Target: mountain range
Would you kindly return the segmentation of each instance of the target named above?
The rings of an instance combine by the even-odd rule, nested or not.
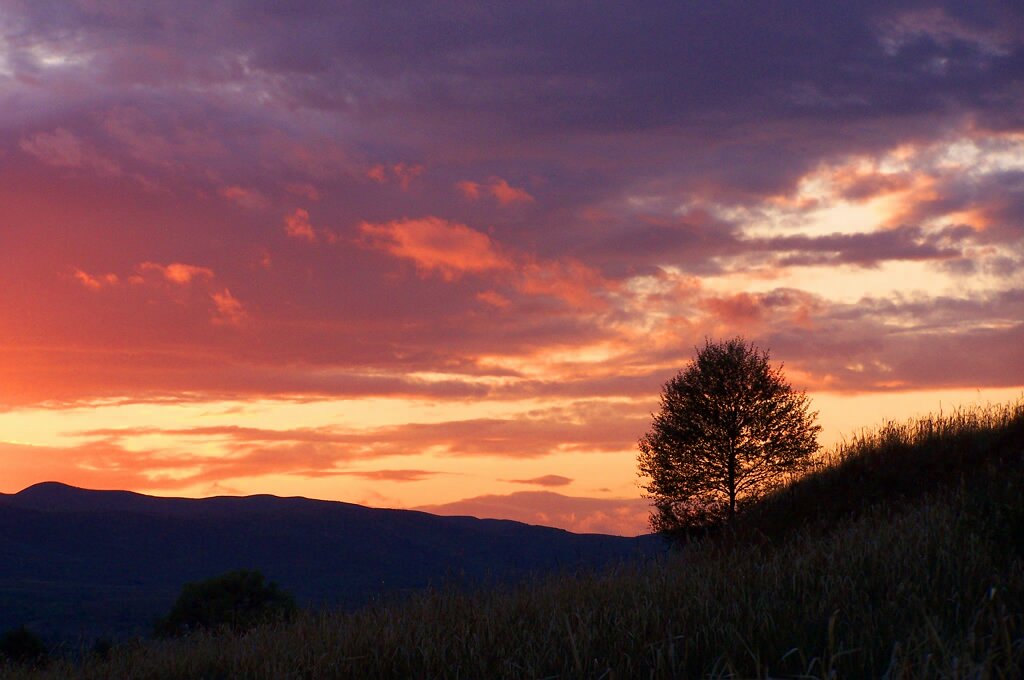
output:
[[[121,639],[150,632],[154,620],[168,611],[184,583],[205,579],[233,569],[256,569],[294,595],[305,607],[357,607],[379,597],[395,597],[427,586],[465,586],[504,583],[557,570],[591,569],[655,554],[665,549],[654,535],[634,538],[572,532],[511,521],[443,516],[408,510],[375,509],[348,503],[266,495],[196,499],[154,497],[125,491],[94,491],[46,481],[14,494],[0,494],[0,631],[24,624],[51,641],[88,642],[97,638]]]

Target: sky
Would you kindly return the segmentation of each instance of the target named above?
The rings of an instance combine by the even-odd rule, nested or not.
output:
[[[707,340],[741,336],[767,350],[795,388],[808,391],[827,446],[886,421],[1024,395],[1024,13],[1020,2],[677,2],[411,3],[233,0],[0,0],[0,493],[46,480],[175,496],[269,493],[529,521],[583,532],[644,533],[648,511],[636,473],[636,442],[648,427],[662,387]]]

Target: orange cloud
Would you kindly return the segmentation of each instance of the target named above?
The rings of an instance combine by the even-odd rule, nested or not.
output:
[[[297,208],[293,213],[285,217],[285,231],[290,237],[304,239],[310,242],[314,242],[318,239],[310,222],[308,210]]]
[[[577,260],[540,260],[531,258],[522,265],[517,287],[521,292],[532,295],[545,295],[557,298],[578,307],[588,309],[598,309],[607,305],[597,293],[616,288],[615,284],[603,278],[600,273]]]
[[[243,305],[226,287],[214,286],[215,274],[210,268],[176,262],[165,265],[147,261],[136,266],[136,274],[127,278],[127,282],[138,286],[153,285],[162,281],[172,284],[172,296],[180,302],[185,302],[190,295],[206,296],[213,305],[213,314],[212,321],[217,324],[239,325],[250,317]],[[74,279],[83,286],[91,290],[97,291],[107,287],[119,285],[122,281],[116,274],[92,275],[80,269],[75,269],[73,273]],[[195,283],[202,284],[188,292],[185,289]]]
[[[231,294],[230,289],[224,288],[223,290],[212,293],[210,298],[213,300],[218,316],[214,318],[215,323],[239,324],[247,319],[248,315],[241,302]]]
[[[513,265],[509,257],[502,253],[490,237],[465,225],[448,221],[435,217],[399,220],[381,224],[363,223],[359,227],[367,246],[387,252],[393,256],[413,261],[421,274],[436,273],[448,281],[460,278],[463,274],[505,270],[511,269]]]
[[[95,276],[91,275],[80,269],[75,269],[73,275],[77,281],[90,290],[97,290],[118,284],[120,278],[115,274],[111,273]]]
[[[450,222],[434,216],[417,219],[407,219],[380,224],[364,223],[360,225],[364,245],[384,251],[396,257],[413,261],[422,276],[435,272],[447,281],[457,280],[465,274],[499,273],[504,282],[515,290],[526,295],[552,297],[584,309],[597,309],[606,305],[598,293],[615,289],[615,284],[605,279],[595,270],[576,260],[546,260],[502,248],[487,235],[460,223]],[[498,308],[510,305],[508,298],[493,290],[478,293],[477,299]]]
[[[484,192],[496,199],[500,205],[505,206],[515,203],[529,203],[534,201],[534,197],[521,188],[511,186],[506,180],[499,177],[491,177],[486,184],[479,183],[467,180],[459,182],[455,185],[457,190],[466,198],[470,200],[479,200]]]
[[[210,268],[181,263],[173,263],[166,265],[146,261],[140,264],[137,269],[142,272],[156,272],[169,282],[179,285],[187,285],[198,279],[209,280],[213,279],[214,273]]]

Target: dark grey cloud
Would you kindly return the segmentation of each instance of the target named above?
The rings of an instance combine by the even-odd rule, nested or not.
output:
[[[761,248],[772,252],[787,253],[778,257],[776,264],[783,267],[798,265],[832,265],[849,264],[870,267],[885,261],[951,260],[960,257],[963,252],[963,243],[975,236],[975,231],[968,227],[952,227],[930,234],[919,227],[903,226],[869,233],[839,234],[819,237],[794,236],[755,240],[747,244],[752,251]]]

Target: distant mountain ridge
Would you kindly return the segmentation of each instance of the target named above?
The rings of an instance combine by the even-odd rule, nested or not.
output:
[[[513,521],[440,516],[417,511],[377,509],[347,503],[268,495],[195,499],[154,497],[127,491],[93,491],[47,481],[14,494],[0,494],[0,630],[24,624],[53,639],[72,640],[147,634],[153,620],[167,611],[184,582],[203,579],[231,569],[256,568],[294,594],[304,606],[357,606],[377,597],[448,582],[470,585],[490,579],[502,581],[559,569],[589,568],[652,554],[664,549],[654,536],[628,538],[595,534],[574,534],[560,529],[528,525]]]

